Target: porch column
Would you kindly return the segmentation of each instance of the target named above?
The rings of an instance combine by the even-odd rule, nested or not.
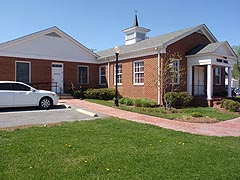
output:
[[[232,84],[231,85],[232,79],[232,74],[231,67],[228,67],[228,97],[232,97],[232,92],[231,88]]]
[[[187,90],[190,95],[194,95],[192,93],[192,67],[193,67],[191,64],[189,67],[188,65],[187,76]]]
[[[210,64],[208,65],[207,66],[207,99],[210,100],[212,99],[212,91],[213,93],[212,89],[213,91],[212,82],[213,77],[212,72],[212,65]]]

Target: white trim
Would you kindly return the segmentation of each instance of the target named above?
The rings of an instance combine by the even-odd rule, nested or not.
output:
[[[57,86],[61,88],[59,89],[61,92],[62,94],[64,91],[64,63],[52,62],[51,65],[51,83],[53,83],[53,64],[58,65],[62,65],[62,67],[61,67],[63,72],[62,75],[62,79],[61,86]],[[54,90],[54,87],[53,89],[54,85],[53,87],[52,85],[52,91],[53,91],[56,92],[57,93],[59,93],[58,89],[59,88],[55,89],[55,91]]]
[[[105,68],[105,80],[107,81],[106,77],[107,79],[106,72],[106,67],[107,69],[106,65],[102,65],[100,66],[99,67],[99,85],[106,85],[107,82],[103,83],[101,83],[101,78],[104,77],[101,73],[101,71],[102,73],[101,68]]]
[[[160,79],[161,74],[160,69],[161,71],[160,67],[161,69],[160,62],[161,58],[160,60],[161,57],[159,56],[161,56],[159,50],[158,53],[158,67],[157,65],[158,75],[157,79],[158,81],[158,89],[157,87],[158,91],[157,90],[158,95],[157,102],[159,106],[160,104],[160,89],[161,91],[160,84],[161,86]]]
[[[110,63],[109,60],[107,65],[108,67],[107,80],[107,85],[109,88],[110,84]]]
[[[116,84],[116,64],[114,64],[113,69],[113,76],[114,82],[113,80],[115,86]],[[117,83],[117,85],[122,85],[123,69],[121,68],[122,69],[122,73],[120,74],[121,76],[121,83]],[[120,65],[121,67],[122,65],[122,63],[119,63],[118,66],[118,70]],[[119,73],[118,74],[119,76]]]
[[[93,57],[98,57],[98,55],[89,50],[89,49],[67,34],[55,26],[54,27],[48,28],[31,34],[24,36],[21,37],[4,43],[0,44],[0,48],[11,46],[25,41],[30,39],[38,37],[49,33],[54,32],[61,35],[61,36],[70,41],[80,48],[86,51],[90,55],[95,56]]]
[[[77,68],[78,72],[78,76],[77,79],[79,84],[89,84],[89,66],[83,65],[78,65],[78,70]],[[79,67],[87,67],[87,83],[80,83],[79,74]]]
[[[135,80],[135,74],[138,74],[143,73],[145,77],[145,67],[143,72],[135,72],[135,64],[141,62],[143,62],[143,68],[144,66],[144,60],[136,60],[138,61],[133,61],[133,85],[144,85],[144,81],[143,83],[136,83]],[[145,79],[144,80],[145,82]]]
[[[29,83],[31,83],[31,62],[30,61],[15,61],[15,82],[17,79],[17,64],[18,62],[21,63],[28,63],[29,65]]]

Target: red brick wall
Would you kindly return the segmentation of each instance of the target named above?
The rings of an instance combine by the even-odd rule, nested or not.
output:
[[[15,61],[12,60],[12,58],[4,57],[0,57],[0,80],[15,80]]]
[[[51,82],[51,75],[52,77],[51,69],[52,63],[63,63],[64,69],[64,77],[65,91],[69,88],[71,83],[73,83],[77,88],[79,87],[78,82],[78,66],[81,65],[88,66],[89,68],[89,84],[82,85],[86,88],[89,87],[98,87],[98,64],[82,63],[71,62],[53,61],[48,60],[30,59],[22,58],[4,57],[0,57],[0,80],[15,80],[15,62],[18,61],[23,61],[30,62],[31,64],[31,83]],[[49,90],[52,88],[44,88]]]
[[[156,80],[157,74],[157,55],[152,55],[154,56],[149,56],[130,59],[125,60],[118,62],[122,64],[122,73],[123,71],[122,78],[122,85],[118,85],[118,89],[121,96],[125,97],[136,98],[149,98],[154,100],[157,101],[157,78]],[[133,71],[134,61],[144,60],[144,85],[134,85],[133,82]],[[114,67],[114,63],[110,63],[110,88],[115,88],[114,83],[114,71],[113,73]]]

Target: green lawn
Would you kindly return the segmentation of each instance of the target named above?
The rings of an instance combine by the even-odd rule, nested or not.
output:
[[[167,111],[163,109],[165,108],[153,108],[131,107],[119,104],[119,108],[123,110],[132,111],[130,112],[135,112],[148,115],[159,117],[170,119],[184,118],[187,121],[188,117],[192,117],[192,112],[199,112],[205,117],[207,117],[220,121],[232,119],[239,117],[239,113],[227,112],[222,112],[215,108],[209,107],[202,107],[190,108],[192,107],[179,109],[174,109],[171,111]],[[113,101],[107,101],[96,99],[86,99],[87,101],[111,107],[113,107]]]
[[[115,118],[108,119],[70,123],[65,123],[61,126],[45,127],[36,127],[12,131],[0,131],[0,179],[7,180],[36,180],[40,179],[49,180],[57,179],[86,180],[146,180],[174,179],[179,180],[183,179],[190,180],[198,179],[225,180],[233,180],[240,179],[240,138],[228,137],[220,138],[194,135],[168,130],[153,126],[122,120]]]

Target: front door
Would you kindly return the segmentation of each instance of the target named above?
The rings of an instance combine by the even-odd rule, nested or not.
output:
[[[63,93],[63,64],[61,63],[52,63],[52,91],[56,92],[57,93]]]
[[[194,69],[194,96],[203,96],[204,94],[205,85],[204,84],[204,70],[205,68],[201,66],[195,66]]]

